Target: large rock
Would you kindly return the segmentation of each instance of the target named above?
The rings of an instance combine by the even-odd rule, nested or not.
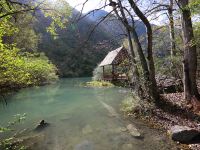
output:
[[[43,130],[50,125],[50,124],[46,122],[43,120],[41,120],[34,130],[37,131],[42,131]]]
[[[175,77],[170,77],[163,75],[157,75],[156,78],[157,83],[158,87],[160,93],[169,93],[182,92],[183,89],[182,88],[183,84],[182,86],[182,80],[174,78]]]
[[[168,131],[174,141],[177,141],[181,143],[193,143],[196,138],[200,136],[200,131],[197,130],[186,126],[180,126],[176,125],[172,127],[170,127],[172,128]]]
[[[137,128],[132,124],[128,124],[130,125],[127,125],[127,129],[132,136],[135,137],[141,137],[141,135]]]

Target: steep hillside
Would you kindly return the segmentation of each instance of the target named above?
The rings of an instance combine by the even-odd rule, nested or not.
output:
[[[124,28],[122,23],[114,16],[113,15],[109,15],[99,26],[113,39],[116,39],[120,41],[124,39],[122,38],[125,38],[125,34],[126,34],[125,28]],[[89,15],[89,19],[97,23],[103,19],[103,18],[109,13],[103,10],[99,10]],[[143,23],[137,20],[135,24],[136,30],[139,36],[145,33],[146,31],[145,27]],[[131,24],[131,20],[127,20],[130,22]]]
[[[59,75],[62,77],[69,77],[90,76],[94,68],[104,57],[107,53],[107,52],[120,46],[121,42],[125,38],[124,31],[122,24],[115,18],[111,17],[102,22],[94,31],[90,38],[88,38],[94,26],[98,23],[101,18],[108,13],[105,11],[98,12],[94,14],[84,18],[78,21],[75,20],[80,14],[78,11],[74,10],[67,26],[67,28],[59,31],[59,36],[55,39],[48,33],[46,33],[46,27],[49,23],[49,19],[45,19],[41,13],[38,18],[40,20],[37,22],[36,29],[37,33],[42,35],[41,41],[39,46],[39,50],[47,55],[50,59],[58,68]],[[137,31],[141,34],[145,32],[144,25],[143,27]]]

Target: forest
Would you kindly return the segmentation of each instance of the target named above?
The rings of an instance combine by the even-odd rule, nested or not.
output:
[[[200,0],[99,0],[95,1],[91,0],[0,0],[0,7],[0,142],[0,150],[38,150],[48,149],[59,150],[64,149],[71,150],[106,150],[111,149],[118,150],[129,150],[134,149],[139,150],[166,149],[200,150]]]

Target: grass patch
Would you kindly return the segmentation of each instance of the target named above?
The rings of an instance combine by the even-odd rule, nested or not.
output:
[[[148,116],[153,112],[151,111],[155,108],[154,104],[152,104],[146,101],[147,100],[142,100],[137,96],[133,94],[130,95],[122,101],[121,105],[121,109],[120,109],[124,114],[126,116],[133,116],[135,117]]]
[[[138,98],[134,96],[130,96],[132,95],[129,96],[122,101],[121,105],[121,109],[120,109],[124,114],[125,115],[129,115],[127,116],[132,115],[134,114],[134,110],[138,108],[139,106],[140,108],[140,103]]]
[[[85,86],[92,87],[113,87],[115,86],[111,83],[106,81],[93,81],[89,82],[86,82]]]

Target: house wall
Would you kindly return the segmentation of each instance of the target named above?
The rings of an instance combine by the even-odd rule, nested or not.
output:
[[[197,60],[197,78],[200,79],[200,49],[198,49],[197,53],[198,51]]]
[[[127,50],[126,49],[122,49],[118,54],[115,59],[113,63],[115,64],[119,64],[127,58],[129,57],[128,54]]]

